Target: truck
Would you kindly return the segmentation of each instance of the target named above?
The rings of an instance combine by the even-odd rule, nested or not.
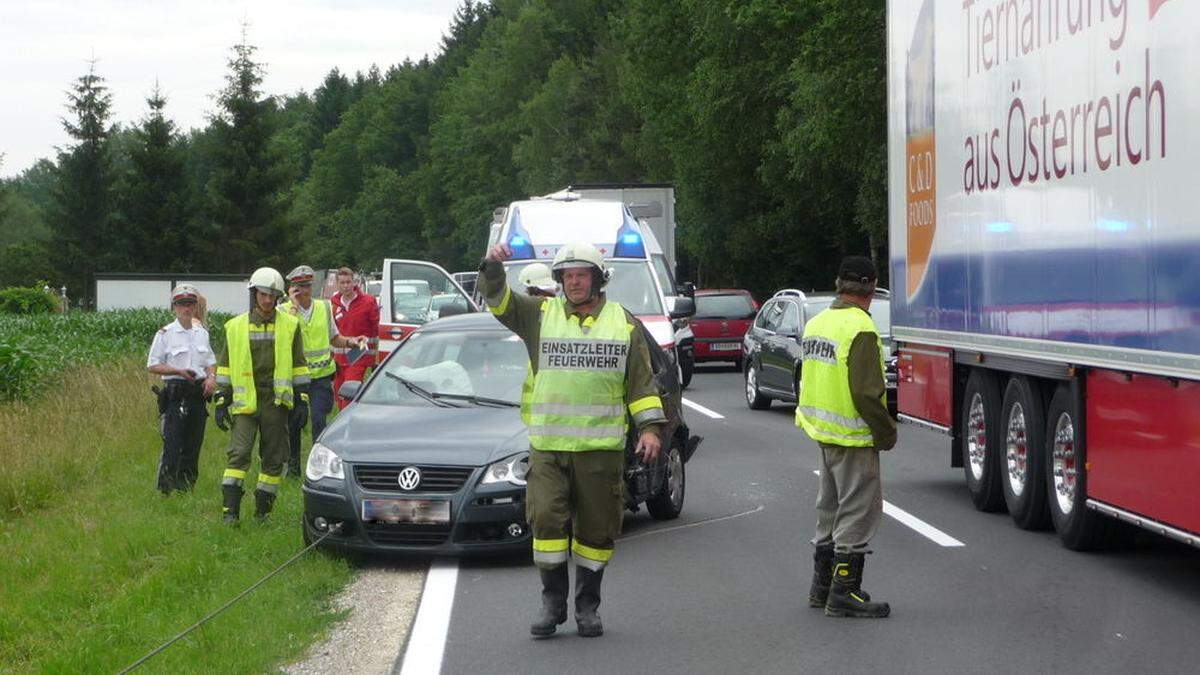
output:
[[[1069,0],[1061,2],[890,0],[887,6],[889,257],[893,335],[898,348],[898,419],[946,435],[951,467],[962,467],[970,497],[980,511],[1007,511],[1021,529],[1054,528],[1067,548],[1083,550],[1123,538],[1133,525],[1194,546],[1200,545],[1200,213],[1194,192],[1200,179],[1200,82],[1193,70],[1200,61],[1200,43],[1191,34],[1200,23],[1200,4],[1165,0]]]

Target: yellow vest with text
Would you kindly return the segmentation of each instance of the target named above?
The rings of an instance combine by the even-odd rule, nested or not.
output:
[[[307,367],[303,365],[294,368],[292,361],[292,344],[300,323],[296,318],[284,312],[276,311],[274,323],[263,325],[249,323],[249,313],[244,313],[229,320],[225,325],[229,365],[218,369],[218,378],[228,377],[233,390],[233,399],[229,410],[234,414],[253,415],[258,409],[257,394],[250,348],[250,340],[274,340],[274,363],[272,387],[274,404],[291,409],[294,403],[294,385],[307,384],[310,380]]]
[[[336,369],[336,365],[333,360],[329,335],[332,313],[329,301],[314,298],[310,315],[307,321],[300,315],[294,315],[299,322],[302,332],[305,359],[308,365],[310,377],[314,379],[333,375]],[[293,303],[289,301],[280,306],[283,311],[291,313]]]
[[[564,302],[560,297],[543,302],[537,356],[539,369],[533,379],[527,409],[521,410],[528,424],[531,447],[540,450],[565,451],[624,450],[628,425],[625,407],[626,382],[626,363],[629,356],[631,327],[620,304],[607,301],[598,316],[585,318],[582,327],[578,316],[566,314]]]
[[[796,411],[796,425],[804,429],[811,438],[821,443],[850,447],[874,447],[874,442],[869,427],[859,414],[852,398],[849,381],[848,359],[850,348],[856,336],[863,332],[875,333],[879,348],[881,373],[885,367],[882,358],[882,345],[875,325],[869,314],[857,308],[825,309],[807,322],[801,343],[803,358],[801,372],[800,395]]]

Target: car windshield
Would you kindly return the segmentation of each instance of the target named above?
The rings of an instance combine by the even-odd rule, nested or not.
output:
[[[469,302],[454,284],[450,277],[435,266],[399,262],[391,264],[391,288],[392,322],[420,325],[439,318],[448,307],[453,307],[460,313],[470,310]]]
[[[756,311],[750,297],[744,294],[704,295],[697,294],[695,298],[696,312],[693,319],[734,319],[741,320],[754,318]]]
[[[613,271],[612,276],[606,287],[606,297],[617,302],[634,315],[644,315],[665,314],[660,296],[649,265],[646,260],[611,260],[606,262]],[[519,288],[518,277],[522,268],[536,261],[523,261],[506,267],[507,280],[510,287]]]
[[[372,378],[360,400],[367,403],[402,405],[429,405],[426,401],[403,384],[401,378],[434,395],[473,396],[516,403],[520,401],[522,384],[527,373],[528,357],[524,344],[514,334],[497,331],[436,331],[425,333],[417,331],[398,347],[395,354],[382,366],[384,373]]]

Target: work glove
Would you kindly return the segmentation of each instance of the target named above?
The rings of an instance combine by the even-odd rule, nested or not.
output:
[[[302,400],[294,405],[290,412],[290,420],[296,428],[302,428],[307,424],[309,416],[309,407],[306,397],[303,397]]]
[[[229,406],[230,402],[226,392],[221,391],[216,394],[213,399],[215,406],[215,411],[214,420],[217,427],[223,431],[229,431],[231,424],[231,416],[229,412]]]

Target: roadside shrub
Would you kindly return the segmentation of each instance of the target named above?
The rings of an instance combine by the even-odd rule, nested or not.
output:
[[[14,287],[0,290],[0,313],[13,314],[41,314],[53,312],[58,308],[58,301],[56,297],[38,288]]]

